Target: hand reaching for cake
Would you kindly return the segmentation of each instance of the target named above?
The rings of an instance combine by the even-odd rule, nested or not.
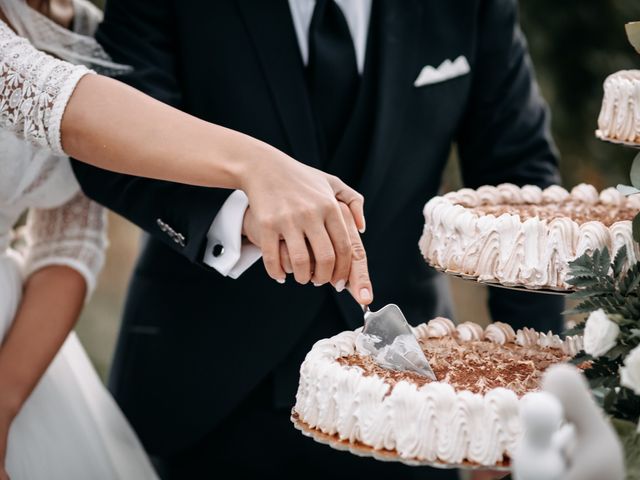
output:
[[[347,284],[351,286],[350,291],[359,304],[369,305],[373,298],[371,282],[369,277],[366,252],[360,236],[364,226],[364,217],[362,213],[362,197],[341,182],[335,185],[338,190],[341,183],[345,188],[337,194],[338,201],[339,220],[333,219],[334,229],[327,222],[327,231],[332,233],[331,238],[325,233],[301,227],[306,236],[297,235],[294,230],[288,235],[280,234],[279,247],[276,252],[267,252],[272,246],[266,245],[264,239],[270,240],[275,237],[257,218],[251,207],[246,210],[243,225],[243,236],[263,250],[263,259],[268,272],[275,279],[280,281],[282,272],[292,274],[299,283],[305,284],[310,281],[317,286],[331,282],[340,293]],[[347,243],[343,243],[342,228],[346,229]],[[285,217],[285,226],[287,212],[281,212]],[[305,218],[298,214],[296,218]]]

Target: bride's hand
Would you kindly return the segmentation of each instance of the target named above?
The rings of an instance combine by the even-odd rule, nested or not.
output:
[[[363,244],[358,230],[350,210],[344,203],[340,203],[341,211],[349,232],[352,251],[352,262],[350,268],[348,285],[350,294],[361,304],[369,304],[372,300],[372,288],[369,275],[366,251]],[[293,270],[288,250],[285,241],[280,241],[280,255],[283,267],[287,273],[291,273]],[[312,270],[313,268],[313,258],[312,260]]]
[[[305,284],[312,280],[317,286],[331,281],[340,291],[349,280],[352,257],[352,246],[348,229],[340,208],[340,201],[346,205],[357,229],[364,230],[363,197],[336,177],[295,161],[273,148],[263,153],[270,159],[259,163],[247,174],[242,186],[249,199],[249,207],[244,217],[243,234],[262,250],[264,263],[269,275],[277,281],[284,282],[286,275],[280,255],[280,239],[285,241],[290,255],[293,274],[299,283]],[[311,268],[312,256],[315,261],[315,269]]]

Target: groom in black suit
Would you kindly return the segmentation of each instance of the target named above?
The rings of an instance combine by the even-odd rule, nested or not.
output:
[[[368,228],[364,238],[376,297],[374,308],[397,302],[413,324],[451,313],[445,279],[426,266],[417,247],[423,224],[422,207],[438,190],[452,144],[456,144],[465,183],[469,187],[506,182],[547,186],[558,181],[556,154],[548,131],[548,113],[536,86],[526,44],[518,25],[516,0],[109,0],[98,38],[115,60],[136,67],[124,80],[148,94],[203,119],[252,135],[277,147],[298,160],[336,174],[364,195]],[[215,262],[230,248],[211,237],[211,229],[232,192],[181,185],[111,173],[77,162],[74,168],[86,194],[131,220],[149,234],[132,280],[110,383],[113,393],[166,478],[212,478],[228,467],[241,478],[301,475],[308,478],[388,478],[450,478],[450,474],[363,459],[320,446],[296,432],[288,420],[296,389],[298,367],[315,340],[362,325],[362,312],[352,298],[329,288],[274,283],[256,263],[234,280],[220,274]],[[491,290],[489,302],[494,319],[543,329],[559,329],[561,304],[556,298]]]

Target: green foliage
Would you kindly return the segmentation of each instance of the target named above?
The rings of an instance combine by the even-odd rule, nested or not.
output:
[[[626,471],[626,480],[636,480],[640,478],[640,455],[637,453],[640,452],[640,435],[637,431],[634,423],[613,418],[612,424],[618,435],[622,444],[625,455]]]
[[[570,277],[566,282],[579,289],[569,297],[580,301],[576,307],[568,313],[589,313],[600,308],[609,314],[622,316],[619,323],[625,324],[626,319],[640,318],[640,299],[638,292],[640,285],[640,262],[628,268],[624,268],[628,261],[626,247],[622,247],[617,253],[613,261],[607,248],[603,250],[597,250],[590,256],[585,254],[570,263]]]
[[[627,181],[630,150],[599,141],[594,136],[603,93],[603,82],[607,76],[619,70],[640,68],[640,57],[629,43],[624,27],[626,22],[640,20],[640,3],[636,0],[587,1],[581,0],[520,0],[521,24],[527,37],[541,89],[551,108],[553,134],[562,155],[561,165],[563,180],[568,185],[574,185],[580,182],[588,182],[600,188]]]
[[[631,390],[620,385],[619,369],[628,353],[640,343],[640,262],[630,265],[627,250],[623,246],[612,259],[608,249],[597,250],[591,255],[585,254],[570,263],[570,277],[566,282],[579,289],[569,297],[579,301],[576,307],[568,313],[590,313],[601,308],[608,315],[609,319],[617,323],[620,329],[617,345],[600,357],[594,358],[584,352],[580,352],[572,361],[578,365],[588,362],[590,367],[584,371],[597,401],[606,412],[616,418],[627,420],[637,423],[640,416],[640,397]],[[584,324],[580,324],[566,334],[584,334]]]

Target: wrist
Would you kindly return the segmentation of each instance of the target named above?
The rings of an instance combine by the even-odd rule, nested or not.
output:
[[[250,140],[236,162],[238,166],[236,173],[237,188],[245,192],[250,199],[254,190],[254,186],[257,189],[263,188],[265,179],[275,172],[290,171],[292,166],[286,167],[294,160],[276,148],[264,142],[248,137]]]
[[[246,238],[248,241],[257,246],[259,245],[258,241],[253,232],[255,232],[255,229],[253,225],[254,219],[250,206],[245,210],[242,226],[241,233],[242,237]]]

